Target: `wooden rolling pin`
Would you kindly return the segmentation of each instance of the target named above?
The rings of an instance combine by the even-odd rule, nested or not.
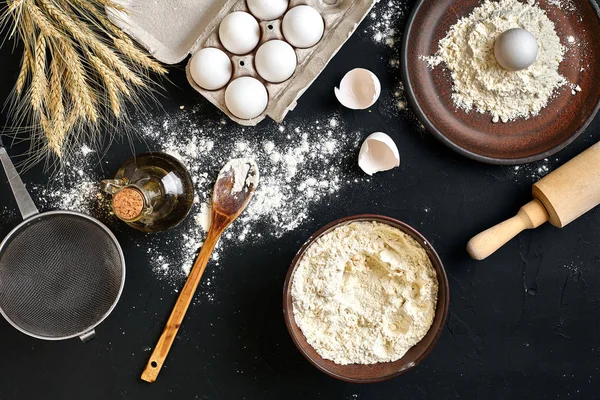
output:
[[[467,250],[471,257],[477,260],[485,259],[525,229],[531,229],[536,228],[548,221],[556,227],[562,228],[591,209],[600,204],[600,143],[598,143],[543,178],[533,185],[533,200],[521,208],[517,215],[479,234],[471,239],[467,246]]]

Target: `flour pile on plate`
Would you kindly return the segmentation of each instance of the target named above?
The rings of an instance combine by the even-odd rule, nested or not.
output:
[[[474,9],[470,15],[462,18],[450,29],[445,38],[440,41],[437,53],[433,56],[422,58],[433,68],[442,63],[451,71],[453,82],[453,91],[452,98],[456,106],[468,112],[474,108],[481,113],[490,112],[493,122],[506,122],[521,118],[527,119],[538,114],[547,105],[555,90],[568,84],[567,80],[559,73],[559,65],[563,60],[566,49],[561,43],[554,24],[548,17],[545,11],[533,0],[524,3],[516,0],[486,1],[482,5]],[[529,67],[520,71],[507,71],[498,64],[494,55],[494,42],[501,33],[513,28],[522,28],[530,32],[537,39],[539,50],[536,61]]]

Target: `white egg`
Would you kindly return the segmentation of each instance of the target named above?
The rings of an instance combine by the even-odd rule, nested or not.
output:
[[[379,98],[381,91],[381,85],[377,76],[367,69],[355,68],[347,73],[343,78],[338,88],[334,88],[335,95],[339,102],[344,106],[351,109],[360,110],[365,109],[373,105]]]
[[[231,61],[225,52],[216,48],[203,48],[192,56],[189,67],[190,74],[195,83],[204,89],[209,90],[216,90],[225,86],[231,78],[232,74],[232,66]]]
[[[313,46],[321,40],[324,32],[324,21],[318,11],[311,7],[306,5],[300,5],[289,10],[285,15],[282,22],[282,29],[284,37],[292,46],[300,48],[308,48]]]
[[[288,0],[247,0],[247,4],[250,11],[255,17],[261,20],[271,20],[276,19],[282,16],[288,8],[289,2]]]
[[[261,45],[256,53],[254,62],[257,71],[260,76],[268,82],[277,83],[283,82],[291,77],[295,71],[297,64],[297,58],[294,49],[286,42],[279,40],[271,40]]]
[[[223,46],[229,51],[235,54],[240,55],[248,53],[254,49],[258,45],[260,38],[260,28],[258,22],[251,14],[240,11],[229,13],[221,22],[219,28],[219,38]]]
[[[241,119],[251,119],[260,115],[266,108],[268,101],[268,94],[264,85],[259,81],[252,77],[244,76],[233,80],[228,86],[225,92],[225,102],[228,109],[232,114]]]
[[[504,68],[511,71],[519,71],[527,68],[535,62],[538,52],[538,46],[536,38],[527,30],[519,28],[515,28],[506,31],[499,35],[494,44],[494,54],[498,64]]]
[[[361,146],[358,163],[360,168],[369,175],[382,171],[386,171],[399,166],[400,162],[400,158],[398,149],[395,143],[387,134],[381,132],[377,132],[368,136]]]

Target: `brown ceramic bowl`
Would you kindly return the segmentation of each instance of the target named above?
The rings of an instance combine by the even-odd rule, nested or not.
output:
[[[431,245],[418,231],[406,224],[395,219],[385,216],[364,214],[340,219],[325,226],[310,237],[297,254],[293,261],[286,278],[283,295],[283,308],[285,321],[289,332],[295,344],[302,354],[316,367],[323,372],[335,378],[352,383],[371,383],[384,381],[398,376],[411,369],[424,359],[432,350],[445,326],[449,304],[449,287],[447,277],[441,260]],[[414,238],[426,251],[430,258],[436,273],[439,285],[438,298],[434,319],[429,331],[423,339],[409,350],[402,358],[394,362],[365,365],[354,364],[350,365],[339,365],[329,360],[323,359],[307,342],[302,332],[296,323],[293,314],[291,292],[292,278],[297,267],[307,248],[313,244],[316,239],[340,226],[354,222],[370,222],[372,221],[387,224],[398,229]]]
[[[450,27],[480,4],[480,0],[420,0],[407,24],[402,47],[402,73],[407,97],[413,111],[429,131],[452,149],[470,158],[487,163],[511,165],[537,161],[558,152],[577,138],[591,122],[600,107],[600,12],[595,0],[571,0],[574,10],[562,10],[548,4],[548,0],[539,0],[539,5],[554,23],[562,43],[566,46],[566,38],[572,35],[576,38],[576,44],[567,46],[568,50],[560,67],[560,73],[570,82],[580,85],[582,91],[572,96],[570,88],[566,86],[557,91],[556,95],[539,115],[526,120],[519,120],[507,123],[491,123],[491,114],[480,114],[474,111],[467,113],[462,110],[457,110],[451,98],[452,82],[449,71],[441,65],[431,71],[420,57],[432,55],[436,52],[439,40],[445,36]]]

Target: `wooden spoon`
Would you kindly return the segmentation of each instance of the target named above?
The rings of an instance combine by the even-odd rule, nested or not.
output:
[[[187,311],[215,246],[223,232],[242,212],[249,202],[256,188],[259,178],[259,171],[255,162],[250,159],[233,159],[228,162],[219,173],[213,192],[212,209],[212,222],[205,241],[182,290],[160,338],[141,376],[142,380],[153,383],[157,378]]]

